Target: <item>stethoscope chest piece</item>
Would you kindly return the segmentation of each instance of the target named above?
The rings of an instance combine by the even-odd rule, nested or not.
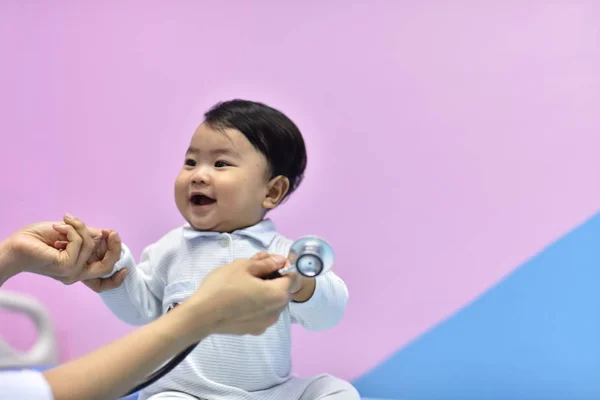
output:
[[[330,271],[333,265],[334,255],[332,247],[322,238],[315,236],[305,236],[294,242],[291,247],[288,258],[292,266],[285,269],[287,273],[290,270],[295,270],[302,275],[306,277],[313,278],[321,274]]]

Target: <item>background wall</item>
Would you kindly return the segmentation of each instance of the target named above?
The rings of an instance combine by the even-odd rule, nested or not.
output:
[[[599,169],[600,123],[600,6],[595,2],[410,2],[357,0],[320,2],[174,2],[0,2],[0,193],[0,234],[2,238],[27,223],[72,213],[91,225],[115,228],[138,256],[144,246],[182,222],[173,201],[173,183],[190,136],[206,108],[219,100],[240,97],[268,102],[286,112],[302,128],[310,152],[306,181],[290,201],[272,216],[282,232],[292,237],[315,233],[330,239],[337,252],[337,272],[347,283],[352,295],[345,320],[327,333],[294,332],[295,371],[303,375],[327,371],[348,379],[357,378],[469,303],[547,245],[595,213],[600,203]],[[48,305],[59,327],[63,360],[81,355],[131,330],[108,313],[97,296],[82,285],[64,286],[44,278],[23,275],[8,282],[3,289],[31,293]],[[1,335],[22,348],[34,339],[23,332],[29,325],[17,317],[1,314]]]

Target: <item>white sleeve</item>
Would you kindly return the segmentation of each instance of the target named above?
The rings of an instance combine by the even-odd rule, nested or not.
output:
[[[55,400],[50,386],[41,372],[29,370],[24,370],[20,371],[16,371],[0,372],[0,399],[12,399],[35,400]]]
[[[339,323],[345,313],[349,295],[347,287],[343,280],[334,273],[330,271],[315,278],[316,282],[315,290],[311,298],[307,301],[302,303],[290,302],[288,307],[290,312],[291,322],[295,324],[297,323],[309,331],[321,331],[331,329]],[[273,241],[269,247],[268,252],[274,254],[278,254],[288,257],[293,241],[279,234]]]
[[[100,293],[102,300],[117,317],[129,325],[145,325],[162,315],[162,300],[164,284],[156,272],[156,266],[151,256],[152,246],[147,247],[142,254],[140,263],[136,264],[135,260],[130,250],[123,243],[121,257],[114,267],[113,273],[125,268],[129,271],[124,281],[119,287]]]
[[[293,323],[298,323],[306,329],[312,331],[321,331],[331,329],[340,322],[344,314],[349,297],[347,287],[343,280],[331,271],[315,278],[316,282],[315,290],[311,298],[307,301],[302,303],[290,302],[289,308]]]

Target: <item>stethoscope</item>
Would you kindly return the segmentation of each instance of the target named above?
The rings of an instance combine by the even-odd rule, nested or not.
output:
[[[306,236],[299,239],[293,243],[290,249],[288,257],[291,264],[263,277],[263,279],[275,279],[291,272],[295,271],[304,276],[310,278],[316,277],[331,270],[334,259],[334,252],[330,245],[322,238],[315,236]],[[155,382],[167,374],[186,358],[196,347],[199,343],[195,343],[184,350],[173,358],[162,367],[147,377],[148,378],[123,396],[126,397],[147,387]]]

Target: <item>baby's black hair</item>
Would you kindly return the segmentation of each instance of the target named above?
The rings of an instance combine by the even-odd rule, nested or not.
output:
[[[235,129],[241,132],[249,141],[252,145],[266,157],[269,167],[269,179],[281,175],[287,177],[290,182],[290,188],[282,200],[283,201],[298,188],[303,179],[307,161],[307,155],[304,140],[298,127],[282,112],[262,103],[238,99],[218,103],[205,113],[205,123],[213,129]]]

